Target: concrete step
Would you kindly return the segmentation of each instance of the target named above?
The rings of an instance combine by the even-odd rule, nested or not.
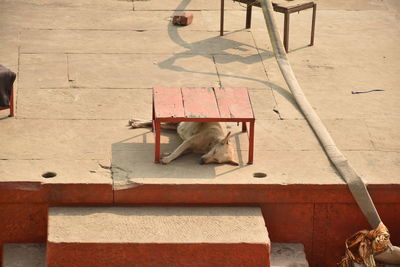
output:
[[[304,246],[299,243],[271,243],[270,258],[271,258],[270,263],[271,267],[309,267],[308,263],[306,259],[306,255],[304,251]]]
[[[46,249],[44,244],[4,244],[4,254],[3,267],[45,267]],[[309,267],[304,251],[304,248],[302,244],[294,243],[271,243],[270,263],[271,267]]]
[[[3,267],[42,267],[46,266],[45,261],[46,256],[45,249],[45,244],[31,243],[24,244],[3,244]]]
[[[254,207],[66,207],[57,207],[49,209],[47,256],[48,267],[59,266],[127,266],[199,266],[269,266],[269,257],[270,243],[267,231],[260,208]]]

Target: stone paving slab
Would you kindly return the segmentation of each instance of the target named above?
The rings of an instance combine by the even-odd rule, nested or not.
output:
[[[128,120],[132,118],[151,118],[151,114],[152,96],[151,89],[77,89],[70,88],[66,89],[20,89],[18,93],[18,117],[25,119],[79,119],[90,120],[94,119],[105,120]]]
[[[108,120],[24,120],[5,119],[1,120],[2,128],[0,132],[0,140],[8,140],[3,143],[0,152],[0,159],[19,159],[24,160],[47,159],[71,159],[75,160],[96,159],[110,159],[111,155],[111,148],[112,144],[132,137],[132,131],[127,130],[127,121]]]
[[[264,66],[260,59],[259,55],[248,56],[248,57],[245,56],[219,55],[214,56],[219,76],[221,80],[221,85],[224,87],[238,87],[263,88],[268,87],[267,76],[265,71]]]
[[[305,120],[257,120],[255,127],[255,150],[284,151],[311,151],[320,151],[321,148],[312,131]],[[236,143],[240,144],[241,149],[248,149],[247,134],[240,134],[240,130],[237,137],[235,135]]]
[[[133,12],[132,8],[128,8],[116,11],[108,8],[93,8],[86,10],[79,9],[70,6],[66,7],[53,6],[49,6],[44,9],[42,5],[13,2],[3,6],[8,10],[8,16],[13,18],[5,22],[6,26],[15,28],[19,27],[27,29],[71,29],[104,30],[165,30],[171,23],[171,17],[176,11],[149,11]],[[181,30],[201,30],[206,28],[200,11],[191,11],[195,18],[194,22],[186,27],[180,27]],[[36,18],[33,20],[26,20],[25,17]],[[40,17],[36,15],[40,13]]]
[[[172,26],[164,29],[155,31],[143,30],[69,30],[23,30],[21,33],[21,40],[22,44],[21,49],[21,53],[133,53],[170,54],[184,53],[187,54],[257,54],[257,50],[255,46],[251,33],[246,31],[234,33],[221,37],[216,32],[198,31],[193,35],[193,31],[183,30],[179,27]],[[162,46],[158,45],[163,42]]]
[[[321,92],[322,93],[312,93],[306,94],[309,101],[322,119],[365,119],[372,118],[376,119],[397,118],[399,117],[399,105],[396,104],[399,102],[399,97],[396,92],[388,92],[376,92],[368,94],[364,94],[338,93],[338,92],[330,94]],[[287,95],[288,91],[278,87],[277,90],[274,90],[274,94],[281,117],[285,119],[302,119],[304,118],[298,109],[297,104],[293,103],[293,98]]]
[[[116,142],[112,143],[112,154],[115,151],[126,151],[124,150],[133,151],[145,151],[149,153],[153,153],[155,140],[154,135],[150,128],[129,129],[128,127],[129,137],[124,139],[119,140]],[[169,130],[164,130],[160,136],[163,149],[168,149],[166,150],[171,151],[175,148],[181,143],[181,139],[176,135],[175,131]]]
[[[246,31],[237,31],[220,37],[218,32],[206,32],[211,37],[194,42],[188,42],[187,46],[191,49],[184,53],[204,54],[219,55],[230,55],[247,58],[257,54],[258,49],[255,45],[253,38],[250,32]],[[175,31],[171,31],[170,38],[172,39],[179,40],[178,35],[173,33],[177,33],[176,29]],[[191,40],[183,34],[182,36],[184,40]]]
[[[297,74],[302,77],[298,79],[304,89],[305,93],[324,93],[328,94],[337,93],[344,93],[351,94],[352,91],[366,91],[374,89],[384,89],[386,93],[397,95],[399,94],[396,89],[396,85],[397,79],[393,79],[394,73],[398,70],[398,66],[393,66],[394,62],[390,63],[382,62],[385,60],[383,55],[382,60],[375,60],[376,64],[375,67],[383,69],[388,68],[388,72],[381,72],[377,73],[371,66],[367,66],[369,62],[360,59],[357,63],[337,63],[333,62],[329,63],[320,59],[317,55],[303,55],[304,58],[301,61],[293,60],[293,67]],[[283,87],[284,83],[280,78],[278,74],[278,69],[275,73],[269,73],[270,81],[278,84]],[[263,61],[267,68],[271,67],[270,63],[275,64],[270,61],[268,62]],[[322,85],[318,83],[319,79],[324,79],[326,82]],[[305,76],[311,79],[304,79]]]
[[[200,0],[195,1],[187,0],[169,0],[171,1],[155,0],[148,1],[134,0],[134,11],[151,10],[190,10],[188,11],[197,10],[220,10],[220,1],[216,1]],[[243,7],[237,3],[235,3],[232,1],[225,1],[225,8],[229,10],[230,9],[243,9]]]
[[[277,105],[275,98],[271,89],[270,88],[260,89],[255,89],[249,88],[249,94],[253,109],[254,114],[257,119],[267,119],[271,120],[275,119],[279,119],[279,114],[277,114],[274,110],[276,109]]]
[[[218,85],[218,76],[212,58],[208,56],[188,55],[177,56],[173,55],[117,54],[96,54],[81,55],[75,54],[69,56],[69,74],[70,80],[73,80],[73,86],[92,88],[151,88],[159,86],[167,86],[212,87]],[[173,61],[173,67],[168,63]]]
[[[266,151],[321,151],[321,148],[313,133],[305,120],[257,120],[255,129],[256,131],[255,150]],[[340,141],[338,145],[340,149],[351,151],[357,150],[362,151],[372,151],[375,149],[373,145],[374,138],[371,138],[367,127],[363,121],[345,120],[330,120],[325,122],[334,139]],[[120,150],[136,150],[141,151],[146,150],[146,144],[154,145],[154,139],[150,129],[136,129],[132,131],[135,137],[120,143],[114,144],[113,149]],[[227,130],[232,131],[232,139],[233,143],[238,150],[248,150],[248,138],[246,134],[241,132],[241,128],[233,123],[227,124]],[[179,145],[181,141],[175,132],[166,130],[161,133],[165,136],[170,144],[166,147],[173,149]]]
[[[306,121],[302,120],[257,120],[255,126],[255,150],[266,151],[321,151],[321,148],[313,133],[309,127]],[[142,150],[144,145],[154,145],[154,138],[149,129],[135,129],[130,131],[136,137],[126,141],[122,144],[118,145],[118,150]],[[226,127],[227,131],[231,131],[231,139],[236,148],[240,150],[248,150],[248,134],[241,132],[241,125],[237,126],[237,123],[223,123],[224,127]],[[167,136],[170,142],[172,142],[176,147],[182,142],[175,131],[167,130],[161,132]],[[146,144],[143,144],[143,135],[146,135]]]
[[[239,160],[240,166],[233,166],[225,164],[219,165],[199,165],[200,155],[190,154],[182,157],[167,165],[157,164],[153,163],[154,157],[154,152],[149,149],[140,151],[120,150],[113,150],[112,162],[114,185],[117,189],[137,184],[345,184],[338,176],[322,151],[274,151],[256,150],[254,156],[254,165],[247,165],[248,151],[241,151],[239,155]],[[252,174],[257,173],[266,173],[268,177],[262,178],[254,178]]]
[[[257,139],[256,145],[256,149],[265,150],[320,150],[321,148],[314,134],[305,120],[257,120],[255,130],[256,136],[263,136]],[[334,140],[337,140],[338,147],[342,150],[357,150],[364,151],[375,150],[374,142],[376,138],[370,136],[370,130],[366,123],[362,120],[345,120],[325,120],[323,121]],[[246,135],[240,135],[240,143],[243,148],[247,149]]]
[[[397,118],[399,117],[400,106],[398,105],[400,96],[395,92],[382,92],[384,93],[379,92],[370,94],[366,94],[354,95],[350,93],[346,93],[331,95],[323,93],[307,94],[308,97],[313,106],[317,111],[321,118],[342,118],[357,119],[355,118],[364,119],[373,118],[380,119],[384,119],[392,117]]]
[[[78,89],[74,88],[62,89],[37,89],[26,88],[18,90],[18,117],[25,119],[97,119],[101,120],[122,119],[128,120],[133,118],[151,120],[152,89]],[[271,90],[267,89],[248,89],[254,110],[257,119],[277,119],[278,115],[273,110],[276,106]]]
[[[399,180],[398,175],[400,171],[400,152],[367,151],[344,151],[345,156],[346,156],[353,166],[361,176],[364,181],[368,184],[399,184]]]
[[[17,1],[11,0],[3,0],[3,4],[10,4],[14,3],[39,6],[45,9],[48,8],[77,8],[85,10],[90,9],[88,10],[98,9],[102,10],[106,9],[115,11],[124,10],[132,10],[134,4],[129,0],[125,1],[115,0],[84,0],[80,1],[62,0],[15,0]]]
[[[330,91],[334,89],[347,91],[360,90],[365,87],[387,89],[395,87],[397,81],[394,74],[398,72],[399,49],[397,44],[400,40],[399,29],[391,26],[397,23],[395,16],[382,11],[372,11],[358,12],[318,11],[315,43],[313,47],[305,47],[308,43],[309,36],[303,33],[310,28],[306,25],[309,18],[305,16],[293,16],[296,29],[290,32],[290,41],[289,46],[292,51],[288,56],[301,85],[305,83],[304,90],[317,91],[325,90]],[[271,81],[284,85],[275,65],[275,59],[262,55]],[[268,37],[265,31],[253,31],[253,36],[258,47],[271,50]],[[303,79],[307,77],[319,77],[325,81],[323,86],[317,83],[313,84],[311,79]],[[346,34],[342,32],[344,28],[353,33],[359,32],[362,34]],[[295,30],[299,27],[306,27],[303,29]],[[385,69],[385,71],[375,71],[378,69]]]
[[[386,1],[374,0],[366,1],[360,0],[348,1],[344,0],[332,1],[320,0],[316,0],[317,4],[318,4],[319,8],[324,9],[345,10],[366,10],[385,9],[387,8],[385,4]]]
[[[279,115],[281,119],[288,119],[303,120],[305,119],[298,106],[294,98],[291,94],[289,90],[289,89],[278,86],[274,84],[270,87],[272,87],[275,100],[277,104],[276,111]]]
[[[0,43],[2,44],[2,48],[0,51],[0,64],[1,64],[13,70],[18,70],[18,49],[19,37],[19,33],[12,30],[7,29],[3,29],[2,25],[1,27],[2,20],[0,15]]]
[[[20,61],[20,66],[18,76],[19,84],[18,88],[69,88],[70,84],[68,80],[68,60],[67,55],[63,54],[21,54],[19,59]]]
[[[370,134],[369,128],[364,120],[358,119],[339,119],[335,120],[323,120],[324,125],[325,125],[335,141],[339,149],[343,151],[352,151],[356,150],[363,151],[368,151],[375,150],[373,143],[373,139]]]
[[[395,151],[400,152],[400,118],[396,117],[397,118],[390,118],[390,117],[383,120],[376,120],[370,119],[365,121],[368,127],[374,147],[378,150],[383,151]]]
[[[317,13],[317,31],[321,31],[326,30],[324,23],[326,21],[324,17],[325,14],[339,9],[341,14],[343,10],[350,11],[382,11],[386,13],[392,5],[383,3],[386,1],[373,0],[375,1],[364,1],[360,0],[354,1],[335,1],[317,0]],[[300,12],[291,14],[290,17],[291,35],[300,36],[310,31],[311,27],[311,23],[312,9],[308,9]],[[242,4],[243,8],[238,10],[226,10],[224,14],[224,31],[230,31],[239,30],[245,28],[246,13],[244,4]],[[219,31],[220,17],[219,10],[203,10],[202,13],[208,30],[213,31]],[[251,31],[262,31],[266,29],[266,26],[261,8],[254,7],[252,11]],[[279,13],[274,13],[277,24],[282,36],[283,28],[283,14]],[[339,15],[331,21],[336,21],[343,23],[342,15]]]
[[[398,18],[396,19],[400,19],[399,12],[400,14],[400,2],[399,2],[396,0],[385,0],[385,3],[388,9],[388,11],[393,13]]]
[[[246,8],[242,8],[241,10],[225,10],[224,15],[224,30],[225,34],[234,31],[241,31],[245,30],[246,22]],[[206,26],[207,30],[212,31],[220,31],[220,10],[202,10],[202,16]],[[266,26],[261,8],[253,7],[252,11],[251,30],[252,31],[266,30]],[[279,13],[275,13],[276,16],[279,17]],[[246,6],[242,3],[243,7]],[[224,1],[227,3],[228,1]]]
[[[112,185],[111,171],[100,166],[106,166],[110,164],[108,160],[60,160],[48,159],[42,160],[0,160],[0,180],[3,182],[37,182],[43,184],[103,184]],[[57,175],[55,177],[45,178],[42,175],[51,171]]]

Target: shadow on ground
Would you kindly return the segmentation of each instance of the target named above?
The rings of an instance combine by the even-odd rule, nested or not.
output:
[[[200,165],[200,159],[201,155],[192,153],[181,156],[168,165],[158,164],[154,163],[154,136],[150,129],[130,129],[133,133],[132,137],[113,144],[112,145],[112,170],[114,182],[120,184],[124,184],[129,183],[136,179],[150,178],[173,179],[213,179],[231,172],[247,167],[247,158],[243,157],[242,153],[236,153],[240,166],[233,166],[226,164],[216,164]],[[175,131],[163,130],[161,136],[161,153],[172,152],[181,142],[181,140]],[[236,151],[242,151],[239,138],[241,134],[247,134],[240,131],[239,126],[232,135],[231,139],[236,146]],[[221,168],[217,173],[216,168]],[[243,153],[247,156],[247,151]]]

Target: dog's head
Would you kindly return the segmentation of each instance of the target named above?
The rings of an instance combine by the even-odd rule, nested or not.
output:
[[[217,143],[212,147],[208,153],[204,154],[201,158],[201,164],[218,163],[227,163],[236,166],[240,164],[234,159],[234,151],[233,146],[229,141],[229,137],[231,133],[232,132],[228,132],[228,133],[225,138],[224,138]]]

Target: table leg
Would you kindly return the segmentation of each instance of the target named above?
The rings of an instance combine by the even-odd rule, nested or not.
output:
[[[154,122],[155,130],[155,163],[159,163],[160,161],[160,140],[161,122],[157,119],[156,118]]]
[[[249,140],[249,151],[248,160],[248,164],[253,164],[254,145],[254,126],[255,122],[253,121],[250,122]]]
[[[246,19],[246,29],[249,29],[251,26],[252,9],[252,5],[251,4],[247,4]]]
[[[312,23],[311,35],[311,39],[310,46],[313,46],[314,42],[315,27],[316,13],[316,8],[317,4],[314,3],[313,8]]]
[[[247,127],[246,122],[242,122],[242,132],[247,132]]]
[[[224,0],[221,0],[221,4],[220,19],[220,36],[223,36],[224,26]]]
[[[289,12],[285,12],[284,15],[284,37],[283,41],[286,52],[287,53],[288,53],[289,35],[289,30],[290,14]]]
[[[152,132],[154,132],[155,124],[154,126],[155,122],[155,112],[154,101],[154,97],[153,95],[152,108],[152,130],[151,128]]]

